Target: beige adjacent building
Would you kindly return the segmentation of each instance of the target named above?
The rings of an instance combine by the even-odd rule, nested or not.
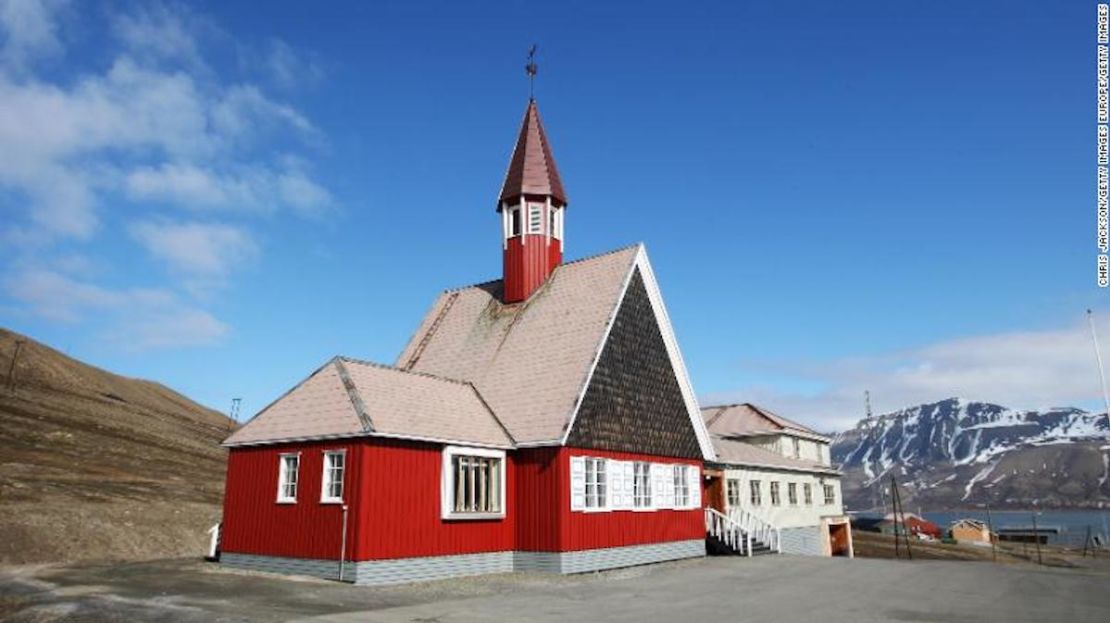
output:
[[[832,467],[829,448],[831,439],[808,428],[755,405],[745,403],[706,407],[701,410],[717,456],[716,462],[707,463],[708,505],[760,536],[758,544],[771,551],[812,555],[852,555],[850,524],[843,510],[839,471]]]

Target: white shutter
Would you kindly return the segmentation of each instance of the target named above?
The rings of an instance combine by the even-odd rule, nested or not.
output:
[[[651,508],[661,508],[665,507],[665,492],[667,472],[667,466],[659,464],[652,463],[650,467],[651,480],[652,484],[652,493]]]
[[[620,507],[623,494],[623,481],[624,475],[622,466],[620,462],[612,460],[606,460],[607,487],[606,488],[606,505],[607,510],[614,510]]]
[[[701,480],[699,468],[696,465],[687,467],[687,475],[689,479],[690,497],[690,508],[696,509],[701,508]]]
[[[664,497],[662,501],[662,506],[673,509],[676,505],[675,474],[675,465],[665,465],[664,490]]]
[[[585,463],[583,457],[570,457],[570,485],[571,511],[585,509]]]
[[[623,472],[623,494],[621,498],[620,509],[632,509],[634,506],[634,481],[635,477],[634,462],[628,461],[619,463]]]

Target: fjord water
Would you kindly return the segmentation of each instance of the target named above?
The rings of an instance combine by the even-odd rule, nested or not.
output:
[[[994,529],[1009,527],[1032,527],[1034,512],[1038,528],[1058,528],[1062,531],[1058,534],[1049,534],[1048,544],[1082,547],[1089,525],[1092,535],[1102,535],[1104,542],[1110,542],[1110,509],[1102,510],[994,510],[990,514]],[[986,522],[988,517],[985,509],[941,511],[925,511],[920,514],[945,530],[954,522],[960,519],[971,518]]]

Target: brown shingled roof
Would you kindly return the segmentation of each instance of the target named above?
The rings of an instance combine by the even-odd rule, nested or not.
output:
[[[530,99],[499,197],[498,211],[502,202],[511,202],[525,195],[543,195],[550,196],[563,206],[567,203],[566,196],[540,117],[535,100]]]
[[[735,437],[779,433],[792,433],[808,437],[818,437],[824,439],[828,438],[805,426],[778,415],[762,407],[749,403],[704,407],[701,412],[711,434],[729,437]]]
[[[264,409],[225,441],[225,445],[242,445],[324,437],[383,436],[506,447],[512,446],[512,440],[471,384],[352,359],[336,357],[292,390]]]
[[[560,440],[603,342],[640,250],[639,245],[560,265],[538,292],[525,303],[503,304],[500,298],[500,280],[442,293],[397,361],[398,368],[472,382],[517,442],[550,442]]]

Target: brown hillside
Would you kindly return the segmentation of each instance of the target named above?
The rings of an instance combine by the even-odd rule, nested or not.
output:
[[[123,377],[86,365],[31,339],[0,328],[0,536],[0,562],[13,563],[91,559],[133,559],[202,554],[207,542],[206,530],[219,518],[227,453],[217,444],[229,434],[229,419],[157,383]],[[17,339],[24,342],[13,373],[14,387],[9,389],[8,372]]]

